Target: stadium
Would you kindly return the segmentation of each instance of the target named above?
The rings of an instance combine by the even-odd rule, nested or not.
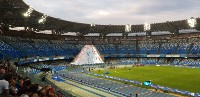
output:
[[[0,0],[0,85],[0,97],[200,97],[200,18],[191,16],[188,18],[156,23],[132,24],[119,25],[76,22],[72,20],[64,20],[38,11],[22,0]],[[110,14],[102,11],[101,14],[105,15]]]

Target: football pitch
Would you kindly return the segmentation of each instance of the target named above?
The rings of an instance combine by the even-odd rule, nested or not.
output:
[[[123,78],[131,80],[138,81],[142,82],[150,80],[152,81],[152,84],[158,84],[156,85],[166,86],[172,88],[189,91],[191,92],[200,93],[200,68],[190,68],[182,67],[164,66],[144,66],[140,67],[130,67],[130,71],[128,66],[125,70],[124,67],[115,69],[108,69],[109,74],[106,75],[111,76]],[[100,72],[97,70],[93,72],[99,74],[104,74],[104,70],[101,70]]]

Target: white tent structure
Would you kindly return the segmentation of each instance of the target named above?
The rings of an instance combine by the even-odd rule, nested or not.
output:
[[[94,64],[100,64],[104,63],[101,57],[99,52],[98,51],[95,46],[91,45],[85,45],[81,51],[79,53],[74,59],[71,63],[73,65],[82,65],[91,64],[89,65]]]

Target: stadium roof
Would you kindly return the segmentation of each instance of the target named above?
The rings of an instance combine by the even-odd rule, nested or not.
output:
[[[100,25],[92,24],[94,25],[89,24],[69,21],[63,20],[58,18],[50,17],[52,16],[47,16],[33,9],[32,13],[31,13],[30,17],[25,17],[23,13],[27,12],[30,7],[25,3],[21,0],[0,0],[0,18],[1,28],[3,29],[7,29],[10,27],[23,27],[27,28],[24,30],[30,30],[35,32],[39,31],[50,30],[55,34],[59,35],[70,32],[75,32],[79,34],[80,35],[85,35],[91,33],[99,33],[104,36],[111,33],[123,33],[121,34],[126,35],[129,33],[134,33],[151,32],[155,32],[168,31],[172,33],[177,33],[177,31],[185,29],[190,29],[192,28],[188,25],[187,20],[169,21],[161,23],[154,23],[150,24],[150,30],[146,31],[144,29],[144,24],[132,25],[130,27],[131,31],[125,32],[125,25]],[[200,18],[196,18],[197,23],[196,26],[191,29],[193,29],[200,30]],[[45,22],[43,23],[38,23],[38,19],[39,21],[40,19],[45,16]]]
[[[92,24],[92,23],[97,24],[101,24],[105,25],[110,24],[118,25],[135,24],[152,23],[156,23],[170,21],[186,19],[188,19],[192,17],[199,17],[200,1],[198,0],[166,0],[150,0],[152,1],[146,0],[55,0],[24,0],[24,2],[31,6],[36,10],[50,16],[57,17],[66,20],[75,21]]]

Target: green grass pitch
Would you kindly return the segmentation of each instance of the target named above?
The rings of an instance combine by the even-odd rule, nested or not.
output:
[[[192,92],[200,93],[200,68],[189,68],[181,67],[163,66],[144,66],[142,67],[131,67],[131,70],[126,69],[126,70],[122,67],[123,68],[112,69],[108,69],[109,73],[108,76],[112,76],[117,77],[124,78],[137,81],[143,82],[147,80],[151,80],[152,82],[152,84],[158,84],[156,85],[166,86],[172,88],[181,89],[179,90],[184,90]],[[101,70],[100,72],[97,70],[93,72],[99,74],[104,74],[104,70]]]

